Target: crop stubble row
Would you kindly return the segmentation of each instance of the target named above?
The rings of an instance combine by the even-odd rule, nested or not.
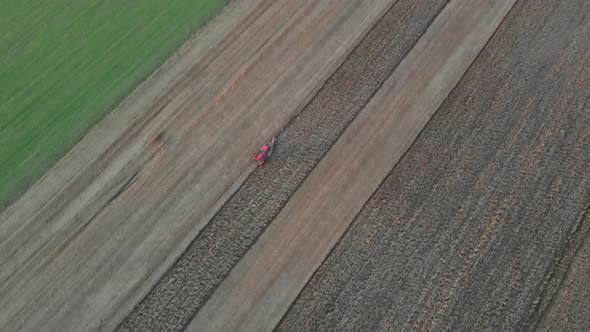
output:
[[[542,303],[553,293],[548,282],[579,227],[580,215],[590,199],[590,90],[590,2],[574,1],[518,2],[490,42],[399,164],[394,169],[305,288],[279,325],[279,330],[375,330],[394,326],[399,329],[453,330],[486,328],[492,330],[534,328]]]
[[[120,330],[141,330],[146,328],[160,330],[179,330],[185,326],[274,217],[343,131],[401,60],[444,6],[446,1],[430,1],[418,2],[399,0],[380,20],[294,121],[278,137],[277,148],[268,164],[256,171],[226,204],[196,239],[189,248],[120,326]]]

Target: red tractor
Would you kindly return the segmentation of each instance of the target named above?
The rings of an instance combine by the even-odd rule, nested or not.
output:
[[[258,153],[254,156],[253,160],[255,160],[258,162],[259,166],[262,166],[268,157],[272,154],[275,138],[273,137],[270,143],[266,144],[265,144],[260,148]]]

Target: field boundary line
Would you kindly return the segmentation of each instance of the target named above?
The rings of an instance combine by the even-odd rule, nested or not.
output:
[[[469,1],[453,0],[441,13],[380,90],[342,135],[251,249],[241,260],[189,325],[189,330],[269,330],[275,327],[307,281],[321,263],[368,198],[399,159],[460,79],[511,8],[515,1],[490,3],[483,1]],[[385,153],[384,147],[392,147]]]

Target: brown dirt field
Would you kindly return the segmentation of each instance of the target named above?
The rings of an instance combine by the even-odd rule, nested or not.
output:
[[[0,330],[77,330],[112,329],[147,292],[252,170],[251,155],[259,145],[279,130],[302,108],[370,28],[392,4],[392,0],[373,1],[370,7],[359,0],[340,2],[246,0],[232,5],[197,38],[199,47],[185,50],[177,61],[157,75],[163,82],[148,82],[145,91],[128,100],[130,112],[119,111],[105,120],[22,198],[0,214]]]
[[[12,206],[0,212],[0,330],[182,330],[190,323],[189,330],[392,330],[589,330],[590,188],[590,1],[519,1],[456,87],[456,83],[486,41],[486,19],[502,20],[481,6],[510,8],[512,2],[452,0],[460,9],[440,16],[449,24],[431,23],[448,1],[375,0],[332,1],[234,0],[224,12],[98,126],[80,144]],[[256,147],[290,123],[278,136],[276,151],[266,166],[255,170],[250,158]]]
[[[186,251],[121,325],[120,330],[151,331],[182,330],[267,226],[276,216],[299,186],[387,78],[420,37],[447,2],[443,0],[433,0],[417,2],[410,0],[399,0],[379,21],[302,111],[299,116],[290,123],[278,137],[276,149],[268,162],[253,173],[204,229]]]
[[[463,79],[419,136],[412,147],[367,204],[301,293],[280,324],[278,330],[462,330],[521,330],[535,328],[538,311],[545,297],[550,294],[549,281],[579,228],[580,216],[590,197],[590,89],[590,3],[586,1],[556,1],[519,1]]]
[[[574,237],[574,246],[568,251],[572,257],[565,257],[564,262],[559,264],[563,266],[566,273],[564,278],[560,275],[556,279],[559,283],[554,296],[550,298],[551,304],[543,317],[538,322],[538,329],[544,331],[590,331],[590,211],[588,208]]]
[[[306,179],[274,220],[196,315],[187,330],[226,331],[231,330],[266,331],[274,328],[313,273],[321,263],[366,201],[409,147],[423,127],[451,91],[496,29],[514,2],[500,2],[452,0],[440,13],[415,46]]]

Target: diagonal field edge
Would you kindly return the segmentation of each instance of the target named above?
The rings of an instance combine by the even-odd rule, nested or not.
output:
[[[207,185],[224,186],[235,173],[248,167],[250,158],[245,151],[253,134],[262,132],[265,137],[271,129],[260,130],[264,124],[259,122],[250,124],[241,116],[233,122],[234,136],[244,134],[239,143],[229,147],[227,143],[236,137],[223,137],[223,142],[213,142],[214,148],[198,149],[188,144],[214,129],[208,127],[198,131],[192,130],[181,137],[187,140],[180,145],[170,139],[168,149],[159,154],[157,162],[165,172],[159,171],[152,162],[132,185],[101,213],[93,222],[61,251],[38,273],[30,273],[26,278],[12,278],[16,287],[6,286],[6,304],[0,312],[1,321],[11,325],[23,322],[32,329],[34,324],[44,324],[45,328],[89,324],[86,328],[107,328],[126,313],[119,305],[133,302],[134,293],[150,290],[144,285],[158,279],[160,273],[183,251],[182,247],[208,221],[200,213],[210,213],[211,209],[198,210],[194,202],[204,205],[203,200],[216,200],[216,194],[204,195],[199,190]],[[258,86],[258,90],[267,91],[264,100],[248,110],[250,118],[271,113],[276,117],[270,128],[279,125],[286,113],[292,111],[296,103],[307,97],[322,82],[309,82],[308,75],[325,80],[338,64],[344,52],[349,53],[364,30],[368,31],[370,22],[382,14],[382,9],[391,2],[387,0],[374,7],[367,9],[358,2],[346,5],[347,12],[337,17],[352,19],[324,19],[321,34],[300,36],[298,27],[281,44],[288,46],[305,37],[307,46],[312,40],[322,50],[330,49],[327,56],[312,56],[314,47],[300,47],[297,53],[289,52],[287,57],[270,68],[289,66],[293,57],[303,50],[306,56],[299,59],[280,82],[267,82]],[[249,105],[239,104],[234,107],[225,102],[225,110],[232,111],[209,114],[209,124],[220,124],[224,113],[236,114]],[[296,91],[296,96],[288,96],[289,81],[304,84],[307,91]],[[264,70],[260,64],[255,73],[242,80],[241,86],[253,87],[248,83]],[[325,64],[327,58],[330,62],[309,75],[300,69]],[[266,63],[283,53],[285,48],[275,47]],[[193,117],[194,122],[176,121],[183,129],[200,123]],[[273,107],[279,100],[279,95],[288,101],[280,111]],[[219,146],[231,150],[216,158],[209,158],[215,151],[225,151]],[[337,3],[332,3],[330,13],[340,14]],[[232,99],[243,96],[250,89],[244,88],[239,95],[233,94]],[[332,34],[325,33],[336,22],[342,29],[331,29]],[[202,169],[211,170],[213,174],[202,174],[194,164]],[[113,319],[103,324],[100,314]],[[190,118],[191,108],[184,110],[184,115]],[[321,19],[316,12],[312,18],[302,21]],[[29,264],[31,269],[39,270],[39,265]],[[107,312],[114,307],[119,307],[114,314]],[[169,175],[175,175],[168,183],[159,179],[170,179]],[[218,174],[226,171],[232,173],[228,176]],[[227,167],[210,167],[216,163]],[[359,13],[351,18],[349,11]],[[260,89],[274,83],[271,89]],[[191,153],[192,161],[183,152]],[[236,153],[238,163],[227,160],[234,160]],[[67,282],[70,287],[59,287]],[[216,184],[215,178],[224,180]],[[195,159],[202,152],[207,154]],[[248,96],[249,101],[257,94]],[[50,261],[42,256],[39,260]]]
[[[341,238],[346,236],[350,229],[350,227],[358,218],[361,212],[377,194],[377,188],[365,202],[357,215],[355,215],[352,221],[344,231],[334,246],[330,249],[326,255],[326,257],[330,256]],[[420,130],[416,137],[416,138],[402,154],[398,162],[393,167],[391,172],[381,181],[377,187],[378,188],[382,187],[382,186],[398,163],[402,161],[415,144],[418,138],[423,134],[423,130]],[[286,315],[300,298],[302,293],[300,292],[289,306],[285,313],[277,324],[279,327],[285,319]],[[475,58],[465,71],[455,86],[451,90],[448,95],[451,95],[461,83],[465,75],[473,65],[475,62]],[[482,48],[482,50],[487,46],[497,32],[497,28],[487,40]],[[318,271],[316,269],[312,274],[302,289],[306,288],[310,281],[311,281]],[[510,10],[510,8],[498,25],[499,27],[506,17]],[[403,56],[406,57],[410,50]],[[430,118],[425,125],[430,122]],[[432,22],[427,25],[430,26]],[[431,20],[434,21],[435,17]],[[378,87],[381,88],[382,84]],[[375,95],[373,94],[371,98]]]
[[[354,121],[266,231],[198,314],[188,329],[195,330],[233,330],[238,328],[249,330],[267,330],[275,326],[293,300],[366,200],[408,147],[425,123],[458,81],[497,27],[514,2],[490,4],[477,1],[454,1],[449,4],[367,107]]]
[[[152,320],[156,320],[160,324],[164,324],[165,317],[161,317],[166,314],[159,312],[148,314],[150,307],[160,310],[172,310],[170,302],[166,307],[164,303],[160,303],[161,297],[158,301],[158,297],[164,295],[163,293],[171,291],[169,285],[178,282],[179,277],[179,273],[182,280],[183,267],[179,267],[173,266],[156,286],[156,289],[151,291],[148,295],[138,306],[125,321],[123,321],[119,327],[119,329],[132,329],[130,330],[146,328],[154,329],[155,327],[148,322]],[[283,142],[280,135],[278,141],[279,143],[276,151],[273,155],[273,159],[263,168],[253,174],[254,177],[259,177],[259,179],[254,181],[260,182],[260,178],[273,177],[266,173],[273,168],[285,149],[284,142]],[[185,253],[176,263],[175,265],[179,265],[179,261],[185,261],[184,265],[185,264],[189,264],[186,261],[195,258],[191,256],[193,258],[188,258],[189,254]],[[215,220],[212,225],[210,222],[203,230],[203,234],[207,234],[216,222]],[[170,328],[176,329],[174,323],[169,323],[173,325],[158,325],[157,329]],[[207,241],[208,239],[203,240],[201,234],[191,245],[192,248],[195,244],[195,242],[202,241]],[[168,316],[175,316],[180,313],[177,311],[168,311]],[[400,60],[395,60],[395,63],[387,72],[391,72],[395,67],[395,65]],[[200,299],[197,300],[193,298],[190,302],[192,306],[195,300],[197,303]],[[222,210],[217,214],[215,218],[219,218],[219,214],[225,212]],[[236,195],[240,193],[245,185],[240,188]],[[403,50],[404,56],[409,49]],[[438,13],[439,6],[437,5],[435,9]],[[189,300],[179,300],[175,299],[175,302]],[[190,248],[189,247],[188,251],[195,250]],[[425,25],[428,26],[431,20]],[[297,122],[298,117],[293,121]],[[236,197],[233,194],[232,200]],[[185,294],[178,294],[180,297]],[[396,50],[390,50],[390,53]],[[422,34],[422,30],[420,30],[420,34]],[[185,311],[187,307],[183,307]],[[179,290],[174,291],[179,293]],[[415,25],[415,22],[411,23]],[[395,43],[399,45],[399,42]],[[223,207],[227,209],[227,206]],[[220,233],[219,236],[223,236]],[[201,267],[204,269],[207,267]],[[190,292],[190,289],[186,290]],[[184,315],[181,312],[180,315]],[[156,324],[152,321],[152,324]],[[173,318],[168,319],[174,320]]]
[[[466,325],[505,329],[511,326],[521,329],[545,284],[547,273],[559,255],[581,207],[586,206],[588,182],[583,180],[589,165],[582,151],[588,151],[587,95],[582,92],[588,81],[587,61],[583,60],[589,45],[584,34],[570,34],[589,20],[579,9],[578,5],[544,6],[537,15],[536,6],[520,3],[512,9],[461,81],[420,134],[407,155],[394,168],[384,186],[379,187],[377,196],[361,214],[323,263],[277,330],[377,330],[394,326],[400,329],[456,329]],[[579,310],[570,310],[567,318],[583,318]],[[485,226],[498,220],[501,226],[490,229]],[[526,32],[543,30],[533,38]],[[544,23],[546,17],[554,18],[550,24]],[[578,270],[578,280],[585,275]]]

